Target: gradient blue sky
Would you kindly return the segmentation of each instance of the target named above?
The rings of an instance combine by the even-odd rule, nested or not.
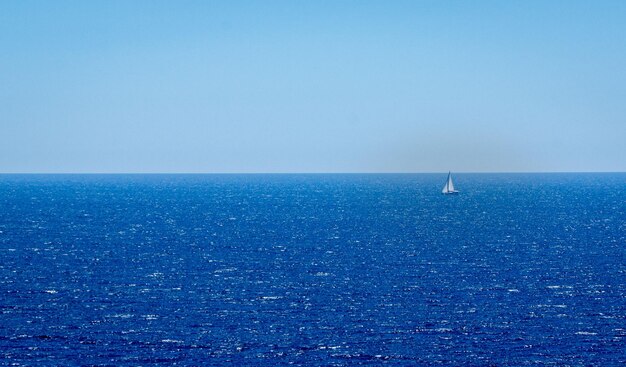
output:
[[[626,171],[626,1],[81,1],[5,1],[0,3],[0,172],[402,172],[465,171]]]

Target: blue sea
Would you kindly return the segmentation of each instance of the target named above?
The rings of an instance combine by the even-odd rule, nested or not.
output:
[[[441,195],[447,174],[339,174],[335,175],[0,175],[0,366],[264,366],[301,365],[324,366],[617,366],[626,364],[626,174],[454,174],[458,195]]]

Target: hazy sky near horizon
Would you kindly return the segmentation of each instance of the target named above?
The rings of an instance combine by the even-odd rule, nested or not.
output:
[[[16,1],[0,1],[0,172],[404,172],[471,171],[626,171],[626,1],[141,1]]]

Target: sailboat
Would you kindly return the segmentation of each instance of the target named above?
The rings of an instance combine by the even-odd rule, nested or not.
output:
[[[445,185],[442,190],[442,193],[445,194],[458,194],[458,191],[455,190],[454,187],[451,176],[451,173],[449,172],[446,184]]]

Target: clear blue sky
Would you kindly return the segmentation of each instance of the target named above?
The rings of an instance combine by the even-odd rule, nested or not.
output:
[[[626,171],[626,1],[219,1],[42,1],[7,0],[0,2],[0,172],[404,172],[465,171]]]

